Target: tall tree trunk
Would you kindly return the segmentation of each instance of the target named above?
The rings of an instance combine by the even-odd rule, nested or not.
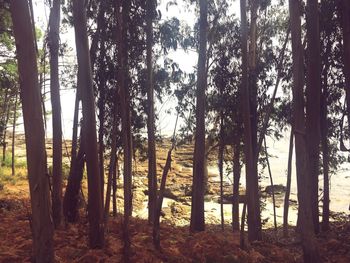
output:
[[[329,231],[329,216],[330,212],[329,205],[330,201],[329,190],[329,152],[328,131],[329,129],[327,115],[327,100],[328,96],[327,83],[328,72],[325,72],[323,81],[324,81],[323,85],[323,89],[321,101],[321,141],[323,157],[322,159],[323,171],[324,180],[323,185],[323,200],[322,223],[322,231]]]
[[[239,185],[241,170],[240,155],[241,151],[240,140],[240,134],[239,136],[238,133],[234,135],[234,141],[233,148],[234,152],[233,161],[233,194],[232,215],[232,221],[233,231],[239,231]]]
[[[18,90],[16,93],[14,109],[13,121],[12,136],[12,160],[11,164],[12,170],[12,176],[16,175],[15,174],[15,135],[16,125],[17,115],[18,99],[18,95],[19,97]]]
[[[108,220],[109,215],[110,205],[110,200],[112,188],[114,173],[115,175],[116,165],[117,144],[117,127],[116,116],[116,112],[115,112],[113,124],[112,135],[111,153],[109,166],[108,175],[105,206],[105,213],[104,217],[105,223],[106,225]],[[115,106],[116,108],[116,103]]]
[[[276,210],[275,193],[273,180],[269,158],[267,150],[266,137],[264,139],[264,147],[266,158],[267,166],[270,180],[270,184],[272,188],[272,199],[273,209],[274,223],[274,227],[276,234],[277,232],[277,225]]]
[[[7,127],[9,119],[10,113],[10,99],[9,99],[6,111],[6,117],[4,123],[3,139],[3,148],[2,165],[5,165],[6,153],[6,149],[7,145],[6,141],[7,133]]]
[[[148,219],[149,223],[153,223],[157,196],[157,180],[156,157],[155,134],[154,92],[153,73],[152,49],[153,47],[153,20],[155,9],[154,0],[146,0],[147,12],[146,20],[147,50],[147,98],[148,106],[147,110],[148,116],[147,122],[148,142],[148,193],[149,198],[148,203],[148,212],[149,210]]]
[[[122,140],[124,155],[124,219],[123,223],[124,255],[124,261],[130,261],[130,246],[129,221],[132,211],[132,143],[131,124],[129,92],[128,77],[128,40],[127,36],[128,30],[128,23],[130,7],[130,2],[128,1],[116,0],[116,12],[118,26],[117,29],[117,35],[118,65],[119,68],[117,74],[119,88],[120,104],[120,108],[122,123]]]
[[[36,262],[54,262],[53,239],[53,226],[50,213],[49,180],[46,170],[45,140],[43,118],[40,100],[40,94],[34,36],[32,30],[32,23],[30,15],[29,6],[27,1],[13,1],[10,1],[10,8],[17,51],[18,63],[18,69],[20,82],[22,106],[25,131],[27,163],[32,213],[32,223],[33,245],[34,257]]]
[[[244,129],[244,148],[246,164],[246,190],[248,214],[247,218],[248,226],[248,239],[252,241],[261,239],[261,230],[260,207],[258,192],[258,184],[257,165],[255,155],[252,130],[250,99],[248,80],[248,70],[247,31],[246,2],[246,0],[241,0],[241,26],[242,48],[242,82],[241,86],[242,106],[242,110]]]
[[[73,1],[73,14],[78,64],[79,70],[79,88],[81,93],[83,114],[84,121],[83,122],[84,137],[85,141],[84,144],[86,157],[88,184],[88,209],[89,231],[89,244],[90,248],[100,248],[104,246],[104,235],[103,212],[103,202],[101,194],[101,180],[98,161],[98,150],[96,130],[96,122],[94,96],[93,91],[91,65],[89,51],[89,47],[87,31],[87,25],[85,1],[81,0]]]
[[[197,82],[196,99],[197,97],[196,106],[196,121],[195,142],[193,158],[193,174],[192,197],[190,229],[192,232],[197,231],[204,231],[205,227],[204,206],[204,195],[205,189],[204,184],[205,162],[205,103],[206,99],[205,94],[207,86],[206,61],[207,51],[207,28],[208,24],[207,20],[208,6],[208,0],[200,0],[199,3],[200,10],[199,27],[199,55],[198,59]]]
[[[61,113],[60,91],[59,76],[59,68],[58,64],[59,54],[59,38],[60,16],[60,0],[53,0],[50,13],[49,28],[49,36],[48,34],[50,53],[50,88],[51,94],[52,114],[53,136],[53,151],[52,188],[52,202],[53,220],[55,228],[57,228],[61,226],[63,222],[62,217],[63,217],[62,212],[62,136]]]
[[[119,168],[118,155],[117,153],[113,174],[113,207],[113,217],[116,217],[117,211],[117,196],[116,198],[117,190],[117,180],[119,176]]]
[[[223,174],[224,154],[224,147],[225,149],[224,140],[224,131],[223,116],[223,112],[221,112],[220,115],[220,126],[219,143],[218,160],[218,164],[220,179],[220,205],[221,225],[221,229],[224,230],[224,216],[223,197]]]
[[[318,12],[318,0],[307,0],[306,28],[307,40],[308,43],[306,53],[307,57],[306,62],[307,67],[306,84],[306,137],[307,149],[309,156],[310,194],[312,209],[312,214],[315,234],[319,232],[319,220],[318,197],[318,184],[319,166],[320,162],[319,158],[320,150],[319,152],[320,142],[320,95],[321,93],[320,48],[319,17]]]
[[[294,139],[293,127],[291,127],[290,141],[289,144],[288,164],[287,173],[287,177],[286,190],[284,202],[283,222],[283,235],[284,237],[288,237],[288,221],[289,205],[289,201],[291,186],[292,166],[292,162]]]
[[[319,254],[316,240],[315,239],[311,208],[311,201],[308,192],[309,171],[308,166],[308,155],[306,147],[305,129],[304,96],[303,90],[304,84],[304,66],[303,49],[301,41],[301,4],[299,1],[289,0],[289,7],[291,27],[292,43],[293,73],[293,114],[295,143],[296,159],[296,169],[298,190],[299,214],[302,239],[302,244],[305,262],[320,262]]]

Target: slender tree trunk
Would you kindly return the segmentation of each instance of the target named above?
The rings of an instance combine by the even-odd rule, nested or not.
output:
[[[156,157],[155,134],[155,117],[154,108],[153,67],[152,55],[153,41],[153,20],[155,9],[154,5],[155,1],[153,0],[146,0],[147,14],[146,19],[147,27],[146,25],[147,44],[146,42],[147,48],[147,93],[148,111],[147,109],[148,117],[147,121],[148,143],[148,193],[149,198],[148,205],[148,209],[149,213],[148,218],[149,223],[152,223],[154,220],[154,216],[157,197],[157,180]]]
[[[129,92],[128,77],[128,37],[127,39],[129,13],[130,9],[130,2],[128,1],[116,0],[116,12],[118,26],[117,29],[117,40],[116,38],[118,53],[118,63],[119,69],[117,73],[119,86],[120,104],[120,108],[122,123],[122,140],[124,155],[124,219],[123,223],[124,255],[124,261],[128,262],[130,259],[130,246],[129,221],[132,211],[132,143],[131,124]]]
[[[289,8],[291,25],[292,45],[293,71],[293,114],[295,143],[296,159],[296,168],[298,191],[299,213],[302,240],[302,244],[305,262],[320,262],[319,252],[318,251],[317,242],[315,238],[314,231],[311,208],[311,201],[308,194],[309,188],[308,159],[308,155],[306,147],[305,129],[304,96],[303,90],[304,84],[304,68],[303,49],[301,41],[301,3],[294,0],[289,0]]]
[[[32,30],[32,23],[30,15],[29,6],[27,1],[10,1],[10,8],[17,51],[18,63],[18,69],[20,82],[22,106],[25,131],[27,163],[32,213],[32,223],[33,245],[34,258],[36,262],[54,262],[53,237],[53,226],[50,213],[49,180],[46,170],[45,139],[42,110],[40,105],[40,94],[34,36]]]
[[[277,225],[276,210],[275,193],[273,179],[270,164],[267,150],[266,137],[264,139],[264,147],[266,158],[268,171],[270,180],[270,184],[272,188],[272,194],[273,206],[274,224],[275,232],[277,232]]]
[[[10,101],[9,99],[8,104],[6,111],[6,116],[4,124],[3,139],[3,147],[2,151],[3,149],[3,154],[2,165],[5,165],[6,151],[7,145],[6,141],[7,133],[7,127],[9,119],[10,113],[10,108],[9,103],[10,105]]]
[[[223,199],[223,172],[224,152],[224,134],[223,128],[224,130],[223,118],[223,114],[221,111],[220,116],[220,128],[219,143],[218,160],[218,164],[220,179],[220,205],[221,225],[221,229],[224,230],[224,218]]]
[[[321,105],[321,141],[323,157],[322,159],[324,180],[323,185],[323,200],[322,223],[322,231],[329,231],[329,216],[330,212],[329,205],[330,201],[329,190],[329,151],[328,133],[329,126],[328,128],[327,109],[327,100],[328,96],[327,85],[327,77],[328,75],[326,71],[324,80],[322,96]]]
[[[308,43],[306,53],[307,57],[306,62],[307,67],[306,84],[306,136],[307,150],[309,155],[310,193],[312,208],[312,214],[315,234],[319,232],[319,219],[318,196],[318,186],[319,166],[320,162],[319,158],[320,150],[319,152],[320,142],[320,96],[321,92],[320,49],[319,18],[318,13],[318,0],[308,0],[307,3],[306,25],[307,31],[306,31]]]
[[[242,103],[242,107],[244,130],[244,148],[246,164],[246,190],[248,214],[247,220],[248,222],[248,239],[252,241],[261,239],[260,200],[259,202],[258,188],[257,165],[255,161],[255,155],[252,131],[251,113],[249,88],[248,83],[248,75],[247,64],[248,60],[247,41],[247,29],[246,6],[246,0],[241,0],[241,17],[242,51],[242,79],[241,94],[243,102]]]
[[[87,30],[87,25],[85,1],[81,0],[73,1],[73,15],[75,32],[77,56],[79,71],[79,88],[81,93],[83,114],[83,126],[85,142],[84,142],[86,157],[88,184],[88,209],[89,231],[89,244],[90,248],[100,248],[104,246],[104,235],[103,212],[103,202],[101,194],[101,180],[98,162],[98,150],[96,130],[96,122],[94,98],[92,81],[92,77]]]
[[[332,43],[329,37],[327,43],[325,47],[323,62],[322,77],[322,83],[321,106],[321,144],[323,156],[322,161],[324,182],[323,183],[323,200],[322,223],[322,231],[329,231],[329,214],[330,212],[329,207],[330,200],[329,191],[329,154],[330,156],[328,136],[329,132],[328,117],[327,119],[328,111],[328,82],[328,73],[330,68],[329,57],[329,53],[331,55]],[[329,34],[331,32],[325,32]]]
[[[15,133],[16,127],[17,113],[18,101],[18,97],[19,95],[17,91],[16,93],[14,109],[13,123],[12,136],[12,160],[11,164],[12,170],[12,176],[16,175],[15,174]]]
[[[117,177],[119,177],[119,167],[118,158],[118,154],[117,154],[114,168],[113,175],[113,217],[116,217],[117,213],[117,200],[116,196],[117,192]]]
[[[51,94],[52,114],[53,136],[53,158],[52,181],[53,190],[52,193],[52,202],[53,220],[55,228],[60,228],[63,222],[62,217],[63,217],[62,208],[62,136],[61,113],[60,92],[58,59],[59,61],[59,38],[60,16],[60,0],[53,0],[50,13],[49,28],[50,67],[50,88]]]
[[[110,200],[112,188],[114,174],[115,174],[117,146],[117,129],[116,116],[116,112],[113,123],[112,136],[111,153],[109,166],[108,175],[105,206],[105,214],[104,218],[106,226],[108,221],[110,206]]]
[[[204,195],[205,189],[204,184],[205,162],[205,103],[206,99],[205,95],[207,84],[206,66],[207,46],[207,26],[208,0],[200,0],[199,3],[200,10],[199,27],[199,55],[198,60],[197,83],[197,87],[196,96],[197,100],[196,105],[196,121],[195,142],[193,160],[193,174],[192,197],[190,229],[192,232],[199,231],[204,231],[205,227],[204,206]]]
[[[292,162],[294,139],[293,128],[292,126],[291,130],[289,146],[288,162],[287,175],[286,191],[285,195],[284,204],[283,223],[283,235],[284,237],[288,237],[288,220],[289,206],[289,202],[291,187],[292,166]]]
[[[233,162],[233,195],[232,216],[232,221],[233,231],[239,231],[239,185],[241,170],[240,155],[241,151],[240,140],[240,135],[236,134],[234,136],[234,143],[233,147],[234,151]]]
[[[342,19],[343,44],[343,60],[344,66],[343,70],[345,78],[346,103],[347,107],[348,123],[350,129],[350,73],[350,2],[347,0],[342,0],[338,3],[340,3],[340,7]]]

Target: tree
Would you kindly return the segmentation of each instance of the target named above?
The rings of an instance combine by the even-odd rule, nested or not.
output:
[[[319,17],[318,19],[318,0],[307,0],[306,27],[307,44],[306,55],[306,66],[307,64],[306,73],[306,137],[307,149],[309,157],[310,195],[312,207],[312,214],[315,234],[319,232],[319,220],[318,197],[318,185],[320,145],[320,98],[321,93],[320,48]]]
[[[248,63],[247,36],[246,0],[241,0],[241,21],[242,55],[242,82],[241,86],[242,112],[244,128],[244,148],[246,168],[246,190],[248,214],[247,223],[248,221],[248,237],[250,241],[261,239],[260,207],[258,193],[257,165],[255,156],[252,124],[251,116],[250,95],[251,97],[248,80]]]
[[[98,153],[96,129],[96,122],[94,96],[93,91],[91,65],[89,50],[87,30],[86,12],[85,1],[81,0],[73,1],[73,14],[78,64],[78,79],[79,89],[81,93],[83,114],[84,147],[85,147],[87,169],[88,185],[88,209],[89,231],[89,244],[91,248],[100,248],[104,246],[104,235],[103,212],[103,202],[101,192],[101,180],[98,159]]]
[[[51,92],[52,114],[53,136],[53,157],[52,180],[52,186],[53,190],[52,195],[52,207],[54,224],[56,228],[60,227],[63,222],[62,219],[63,215],[62,214],[62,135],[61,112],[60,92],[58,60],[59,52],[59,38],[60,16],[60,0],[54,0],[52,3],[49,22],[48,44],[50,49],[50,88]]]
[[[205,101],[206,103],[205,95],[207,84],[206,55],[207,57],[207,26],[208,0],[200,0],[199,3],[200,10],[199,27],[199,51],[197,77],[197,87],[196,96],[197,100],[196,105],[196,119],[195,142],[193,160],[193,174],[192,197],[191,214],[190,231],[202,231],[205,229],[204,208],[204,184],[205,162]]]
[[[119,69],[117,73],[117,78],[119,86],[118,90],[120,98],[120,108],[122,124],[122,140],[124,155],[124,219],[123,226],[124,252],[125,260],[129,262],[130,252],[129,218],[130,218],[132,211],[132,143],[130,107],[128,77],[128,47],[127,43],[128,27],[128,19],[130,7],[130,1],[116,0],[115,5],[117,24],[117,39],[118,61]]]
[[[155,4],[154,0],[146,0],[146,9],[147,14],[146,19],[146,33],[147,41],[146,45],[147,59],[147,100],[148,104],[147,111],[148,117],[147,121],[148,143],[148,187],[149,199],[148,203],[149,215],[148,217],[149,223],[153,222],[156,207],[157,195],[157,179],[156,158],[155,135],[155,124],[154,101],[153,63],[152,49],[153,45],[153,19],[155,10],[154,5]]]
[[[301,6],[299,1],[289,0],[289,7],[291,28],[292,44],[293,72],[293,124],[295,140],[296,172],[297,176],[298,196],[302,242],[304,257],[304,262],[319,262],[319,255],[316,241],[315,239],[311,208],[311,201],[308,194],[309,189],[308,184],[309,179],[308,176],[308,155],[306,147],[305,134],[306,129],[304,107],[304,94],[303,90],[305,82],[304,79],[304,69],[303,46],[301,40]]]
[[[32,29],[33,23],[30,12],[29,6],[27,1],[10,1],[10,8],[16,45],[18,61],[18,67],[25,132],[28,176],[31,200],[32,216],[33,250],[36,262],[54,262],[53,239],[53,226],[50,213],[49,180],[46,169],[45,140],[43,118],[40,100],[40,93],[38,79],[38,73],[36,57],[36,52],[34,36]]]

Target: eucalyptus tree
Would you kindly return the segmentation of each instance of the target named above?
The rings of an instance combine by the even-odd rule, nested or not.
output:
[[[46,173],[45,139],[43,117],[40,100],[40,92],[38,80],[38,72],[35,41],[33,29],[33,18],[27,1],[10,1],[10,8],[13,25],[13,30],[16,43],[21,94],[22,106],[26,140],[27,164],[30,194],[32,214],[32,223],[33,245],[34,258],[38,262],[54,262],[53,236],[53,225],[50,212],[49,179]]]
[[[192,193],[191,218],[190,227],[191,231],[202,231],[205,229],[204,206],[204,196],[205,188],[204,189],[205,158],[205,94],[207,86],[207,70],[206,66],[207,48],[207,30],[208,0],[200,0],[199,3],[200,14],[199,21],[199,45],[198,64],[197,79],[196,102],[196,120],[195,141],[193,159],[193,178]]]
[[[293,69],[293,113],[296,159],[296,169],[298,189],[298,195],[302,240],[302,244],[305,262],[319,262],[319,254],[315,238],[314,231],[311,208],[311,201],[308,194],[309,191],[307,182],[308,180],[307,176],[309,171],[308,166],[308,155],[306,147],[305,135],[306,127],[304,109],[304,93],[303,91],[305,82],[304,79],[304,67],[303,46],[301,40],[301,9],[300,2],[289,0],[290,21],[291,25],[292,47]]]
[[[52,180],[53,191],[52,196],[52,207],[54,224],[56,228],[60,227],[63,222],[62,207],[62,134],[61,111],[60,93],[59,74],[59,39],[60,17],[60,0],[54,0],[52,3],[49,22],[48,45],[50,49],[50,85],[52,109],[53,140],[53,157]]]
[[[103,205],[101,191],[101,179],[99,171],[98,158],[97,138],[96,131],[95,106],[92,82],[91,62],[90,58],[88,41],[87,28],[86,7],[83,0],[79,1],[73,1],[73,17],[75,33],[78,64],[78,82],[79,86],[78,88],[81,93],[83,112],[83,119],[84,145],[85,149],[88,179],[88,209],[89,231],[89,244],[91,248],[100,248],[104,246]]]

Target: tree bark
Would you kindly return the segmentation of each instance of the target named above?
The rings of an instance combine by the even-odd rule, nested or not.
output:
[[[204,206],[204,195],[205,189],[204,184],[205,162],[205,103],[206,99],[205,94],[207,86],[206,61],[207,51],[207,28],[208,24],[207,20],[208,6],[208,0],[200,0],[199,3],[200,10],[199,27],[199,54],[198,61],[197,82],[196,99],[197,97],[196,108],[196,119],[195,142],[193,158],[193,174],[192,197],[190,229],[192,232],[199,231],[204,231],[205,227]]]
[[[85,1],[83,0],[73,1],[73,14],[78,64],[79,70],[79,88],[81,93],[83,114],[84,121],[83,122],[84,137],[85,141],[84,144],[85,148],[87,169],[88,185],[88,209],[89,231],[89,244],[90,248],[102,248],[104,244],[103,204],[101,193],[101,180],[98,159],[98,150],[96,130],[96,124],[95,107],[92,80],[91,64],[89,52],[89,47],[87,31],[87,23]]]
[[[117,36],[118,64],[119,70],[118,68],[117,76],[119,85],[120,107],[122,126],[122,140],[124,155],[124,215],[123,228],[124,250],[123,249],[124,257],[124,261],[130,261],[130,246],[129,221],[132,211],[132,143],[131,124],[129,91],[128,78],[128,37],[127,39],[130,5],[129,1],[116,0],[116,13],[118,26],[117,27]]]
[[[25,131],[26,143],[27,166],[31,201],[32,216],[33,249],[35,262],[54,262],[53,239],[53,225],[50,213],[49,180],[46,170],[45,139],[43,118],[40,100],[40,92],[38,80],[38,74],[34,36],[32,30],[32,22],[30,16],[29,6],[27,1],[10,1],[10,8],[16,45],[18,61],[18,69],[20,82],[22,106]]]
[[[242,110],[244,129],[244,147],[246,167],[246,186],[247,206],[248,214],[247,218],[248,226],[248,239],[252,241],[261,239],[261,230],[260,207],[260,203],[258,193],[258,184],[257,165],[255,156],[252,127],[251,114],[250,97],[248,79],[248,65],[247,34],[246,0],[241,0],[241,26],[242,48],[242,84],[241,88],[242,104]]]
[[[222,232],[224,229],[224,215],[223,196],[223,174],[224,154],[224,147],[225,149],[224,140],[224,134],[223,128],[224,130],[223,118],[223,114],[221,111],[220,116],[220,128],[219,141],[218,160],[218,164],[220,179],[220,210],[221,222],[221,226]]]
[[[233,194],[232,215],[232,221],[233,231],[239,231],[239,224],[240,226],[239,219],[239,184],[241,171],[240,156],[241,151],[240,140],[240,134],[239,136],[238,133],[234,136],[234,142],[233,149],[234,147],[233,166]]]
[[[19,94],[18,93],[19,91],[16,92],[16,93],[14,109],[13,121],[12,136],[12,160],[11,164],[12,170],[12,176],[16,175],[15,174],[15,138],[16,124],[17,116],[18,98]]]
[[[79,148],[78,153],[72,156],[70,172],[66,189],[63,202],[63,210],[65,218],[69,223],[75,223],[78,221],[79,217],[78,205],[80,196],[81,184],[83,176],[85,160],[85,154],[83,133],[81,130],[80,140],[80,144]],[[73,146],[72,151],[73,153]]]
[[[147,111],[148,115],[147,123],[148,141],[148,193],[149,198],[148,203],[148,209],[149,213],[148,218],[149,223],[153,223],[154,219],[155,210],[157,197],[157,180],[156,157],[155,134],[154,92],[153,73],[152,49],[153,47],[153,20],[155,9],[154,4],[155,0],[147,0],[146,3],[147,12],[146,21],[146,26],[147,66],[147,97],[148,107]]]
[[[63,217],[62,208],[62,135],[61,112],[60,91],[58,58],[59,60],[59,38],[60,16],[60,0],[53,0],[50,13],[49,26],[49,34],[48,34],[50,53],[50,88],[51,94],[52,114],[53,136],[53,158],[52,181],[52,202],[53,220],[55,228],[60,228],[63,222],[62,217]]]
[[[316,240],[315,239],[311,208],[311,201],[308,194],[309,189],[308,186],[309,177],[308,160],[308,155],[306,147],[305,129],[304,96],[303,89],[305,84],[304,77],[304,68],[303,47],[301,41],[301,1],[289,0],[289,7],[291,27],[292,43],[293,75],[293,114],[295,143],[296,159],[296,168],[298,191],[299,214],[302,240],[302,245],[305,262],[320,262],[320,259]]]
[[[306,61],[307,68],[306,83],[306,143],[309,156],[310,194],[312,209],[313,224],[315,233],[319,233],[319,219],[318,196],[318,186],[319,166],[320,162],[319,158],[320,150],[319,152],[320,142],[320,96],[321,92],[320,47],[319,19],[318,10],[318,0],[307,0],[306,27],[306,33],[308,45],[306,51],[307,58]]]

